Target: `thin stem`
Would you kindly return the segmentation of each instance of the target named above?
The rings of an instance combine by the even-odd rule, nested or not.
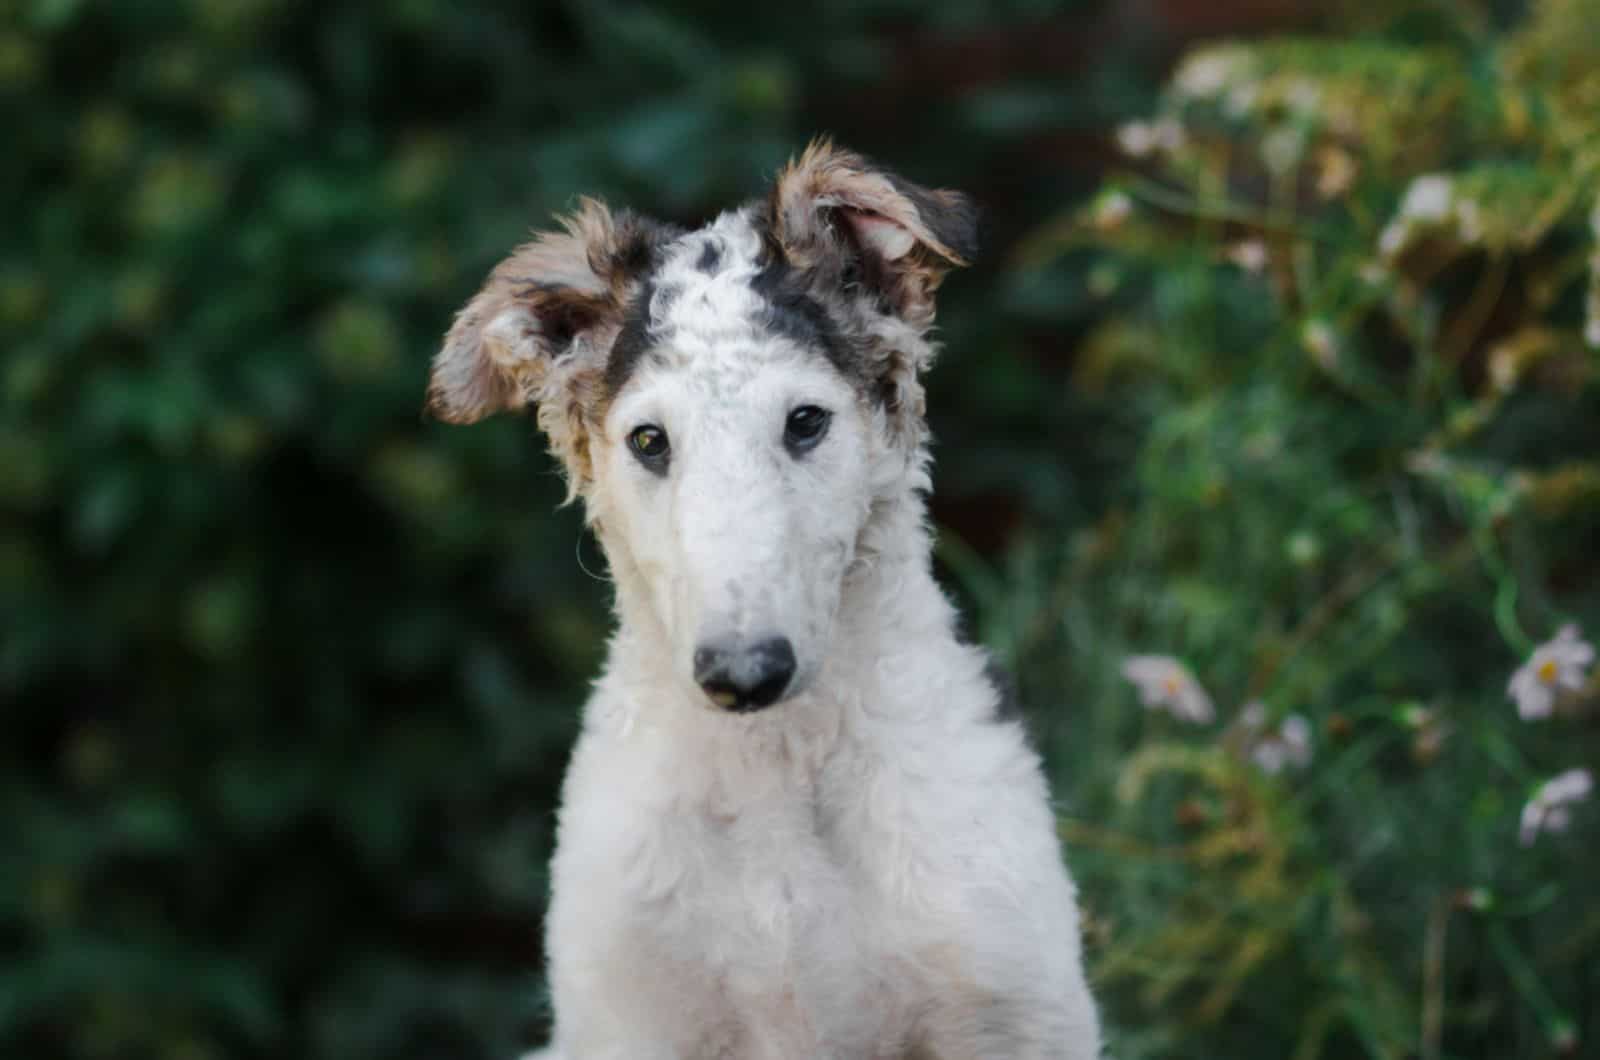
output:
[[[1298,222],[1286,222],[1252,206],[1226,199],[1220,195],[1204,201],[1176,192],[1146,177],[1130,177],[1124,185],[1134,196],[1148,203],[1180,215],[1204,221],[1228,221],[1251,225],[1263,230],[1284,232],[1332,244],[1337,242],[1335,235],[1319,226]]]
[[[1436,898],[1429,915],[1424,939],[1422,992],[1423,996],[1420,1043],[1422,1060],[1440,1060],[1445,998],[1444,973],[1447,929],[1451,912],[1455,905],[1455,894],[1449,893]]]
[[[1496,919],[1489,924],[1488,933],[1490,944],[1522,999],[1533,1009],[1543,1025],[1548,1038],[1556,1042],[1571,1030],[1572,1021],[1559,1007],[1550,995],[1530,963],[1512,938],[1503,921]]]

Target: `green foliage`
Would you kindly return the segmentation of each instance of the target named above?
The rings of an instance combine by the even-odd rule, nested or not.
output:
[[[941,316],[948,352],[932,376],[943,562],[981,637],[1018,668],[1089,911],[1090,951],[1120,1057],[1539,1056],[1567,1031],[1600,1040],[1589,1009],[1600,924],[1582,882],[1595,876],[1594,807],[1575,807],[1572,831],[1518,846],[1516,817],[1535,782],[1595,758],[1594,686],[1543,723],[1521,723],[1504,693],[1510,670],[1568,619],[1600,631],[1600,402],[1597,397],[1600,12],[1592,0],[1546,0],[1507,31],[1470,5],[1351,5],[1319,38],[1207,46],[1184,58],[1158,102],[1147,70],[1215,5],[1156,4],[1172,24],[1131,27],[1117,3],[1027,0],[793,5],[571,3],[0,0],[0,191],[14,207],[0,233],[0,818],[0,1054],[33,1057],[505,1057],[543,1035],[539,932],[556,784],[608,626],[599,557],[526,420],[447,430],[419,417],[425,367],[451,314],[528,227],[589,192],[691,224],[738,200],[819,129],[926,181],[968,188],[991,207],[988,262],[948,283]],[[1218,700],[1220,725],[1195,731],[1141,711],[1117,667],[1129,652],[1182,654]],[[1249,698],[1315,723],[1311,765],[1268,775],[1255,765],[1262,734],[1237,721]],[[1071,212],[1105,162],[1103,132],[1150,105],[1158,112],[1120,137],[1142,157]]]
[[[1045,534],[1013,555],[1004,582],[1049,585],[992,604],[987,636],[1011,644],[1035,699],[1068,689],[1076,708],[1046,737],[1070,808],[1064,824],[1091,912],[1099,976],[1127,1057],[1542,1056],[1593,1047],[1593,967],[1600,930],[1589,881],[1597,870],[1592,841],[1549,833],[1521,846],[1518,815],[1539,781],[1596,759],[1600,678],[1563,700],[1552,719],[1523,722],[1506,692],[1511,671],[1566,622],[1600,627],[1600,328],[1593,289],[1600,260],[1600,6],[1551,0],[1508,36],[1461,32],[1430,41],[1298,39],[1204,46],[1181,61],[1154,117],[1120,130],[1134,163],[1085,207],[1041,228],[1023,250],[1030,264],[1090,255],[1089,284],[1099,299],[1074,375],[1129,444],[1110,473],[1112,497],[1093,525],[1060,544]],[[1221,734],[1138,713],[1115,662],[1131,652],[1181,655],[1221,705]],[[1254,752],[1273,724],[1295,714],[1311,721],[1311,763],[1267,773]],[[1577,831],[1593,839],[1595,824],[1579,810]]]

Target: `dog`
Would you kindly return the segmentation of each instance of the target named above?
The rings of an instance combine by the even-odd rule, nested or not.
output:
[[[610,563],[618,622],[563,785],[547,942],[556,1034],[547,1056],[573,1060],[978,1060],[1099,1057],[1101,1031],[1082,965],[1078,914],[1039,760],[988,673],[986,654],[958,637],[956,613],[934,581],[925,506],[930,464],[921,375],[932,363],[935,293],[948,270],[974,257],[977,214],[966,195],[916,185],[823,139],[778,173],[767,194],[692,232],[586,199],[562,225],[515,250],[457,316],[432,366],[428,408],[452,424],[531,406]]]

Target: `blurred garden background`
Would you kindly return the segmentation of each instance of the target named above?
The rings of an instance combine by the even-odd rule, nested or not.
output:
[[[1048,759],[1087,916],[1088,950],[1116,1058],[1600,1057],[1600,806],[1582,801],[1600,742],[1600,687],[1583,644],[1600,632],[1600,0],[871,0],[809,4],[216,0],[0,0],[0,1001],[0,1056],[31,1060],[501,1060],[544,1038],[540,929],[556,787],[608,626],[603,564],[528,418],[450,429],[420,416],[427,363],[454,310],[527,230],[588,193],[690,225],[751,194],[815,132],[828,132],[921,182],[966,188],[989,208],[984,258],[945,286],[944,354],[931,379],[941,572],[979,637],[1017,674],[1034,739]]]

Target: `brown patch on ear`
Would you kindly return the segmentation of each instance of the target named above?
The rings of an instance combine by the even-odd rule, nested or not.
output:
[[[877,166],[862,156],[822,138],[812,142],[798,160],[793,160],[780,172],[772,188],[769,205],[775,237],[786,258],[798,269],[815,269],[831,256],[855,252],[870,259],[868,271],[877,277],[890,304],[904,319],[922,329],[932,324],[934,309],[933,296],[949,267],[967,265],[976,252],[977,213],[969,198],[958,191],[922,188]]]
[[[608,351],[640,273],[649,267],[656,247],[676,236],[676,230],[625,211],[613,216],[604,204],[585,197],[576,213],[561,220],[562,231],[540,233],[493,269],[484,286],[458,314],[432,366],[426,410],[447,423],[472,423],[500,411],[539,405],[539,422],[567,467],[575,491],[589,481],[588,422]]]

